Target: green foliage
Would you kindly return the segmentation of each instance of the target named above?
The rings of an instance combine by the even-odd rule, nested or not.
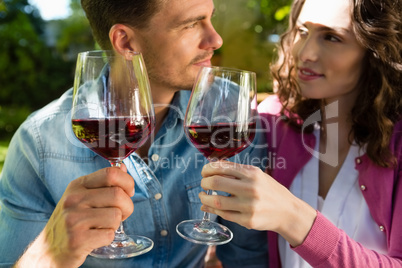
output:
[[[70,7],[73,10],[72,15],[65,19],[53,22],[57,28],[61,30],[56,33],[56,48],[59,54],[66,55],[70,55],[73,61],[75,62],[77,54],[82,51],[91,50],[95,48],[95,42],[92,36],[92,32],[87,19],[81,7],[79,0],[71,0]]]
[[[8,142],[6,141],[0,141],[0,172],[1,172],[5,159],[8,147]]]
[[[77,52],[85,50],[90,50],[94,48],[94,43],[89,25],[82,11],[75,12],[69,19],[53,21],[43,21],[37,9],[29,4],[27,0],[5,0],[0,3],[0,78],[1,83],[0,98],[0,136],[7,137],[11,135],[23,120],[19,115],[23,114],[25,118],[29,112],[39,108],[57,98],[66,90],[72,86]],[[81,10],[79,1],[75,0],[70,4],[73,8]],[[17,107],[22,108],[21,112],[11,112]]]
[[[6,155],[9,142],[13,134],[17,128],[25,119],[29,115],[30,111],[29,109],[22,107],[6,107],[0,106],[0,173],[2,168]]]
[[[224,41],[223,47],[219,50],[218,60],[216,64],[231,67],[250,70],[256,72],[258,92],[272,92],[272,80],[269,74],[269,66],[274,56],[274,50],[277,44],[272,40],[272,36],[278,38],[278,34],[282,33],[287,28],[287,16],[289,12],[291,0],[231,0],[230,3],[226,0],[215,0],[216,14],[213,20],[214,26],[221,35]]]
[[[290,7],[291,9],[290,5],[286,6],[285,6],[281,8],[280,8],[275,12],[274,17],[277,21],[283,21],[287,16],[290,12]]]
[[[291,0],[247,0],[247,6],[257,11],[257,14],[255,23],[262,27],[262,37],[266,39],[268,35],[273,34],[280,34],[286,30],[287,24],[286,18],[290,10]]]
[[[26,117],[30,114],[31,110],[26,107],[12,106],[0,106],[0,137],[2,137],[1,142],[2,138],[6,140],[10,138],[20,124],[24,121]]]
[[[73,75],[77,51],[82,50],[92,49],[94,44],[88,24],[83,14],[76,14],[65,20],[45,22],[39,17],[38,11],[25,0],[5,0],[0,9],[0,53],[0,79],[2,86],[0,93],[0,105],[16,105],[27,106],[33,110],[41,107],[59,96],[72,85]],[[56,40],[55,44],[47,44],[52,38]]]
[[[43,21],[36,17],[36,12],[30,12],[35,9],[29,6],[26,0],[5,1],[6,11],[1,13],[0,28],[0,40],[4,40],[0,45],[0,79],[2,82],[2,89],[0,93],[0,105],[18,105],[27,106],[33,109],[38,108],[52,97],[55,97],[61,92],[55,88],[49,87],[49,74],[59,69],[60,64],[52,64],[54,59],[41,36],[43,32]],[[59,80],[57,84],[60,86],[65,80],[65,78],[61,81]]]

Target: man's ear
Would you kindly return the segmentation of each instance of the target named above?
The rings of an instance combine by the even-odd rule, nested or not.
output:
[[[123,54],[126,50],[133,51],[138,51],[138,49],[135,44],[135,38],[134,40],[135,35],[133,29],[123,24],[116,24],[111,27],[109,34],[110,41],[113,47],[118,53]]]

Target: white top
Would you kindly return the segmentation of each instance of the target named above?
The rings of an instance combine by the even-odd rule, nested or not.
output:
[[[336,226],[346,232],[347,235],[367,248],[371,249],[383,254],[387,254],[386,238],[385,233],[381,232],[371,215],[369,209],[361,191],[358,181],[358,173],[355,167],[355,158],[360,156],[361,151],[356,144],[352,144],[350,148],[347,156],[332,185],[328,192],[325,200],[320,196],[318,196],[318,178],[319,162],[316,157],[312,157],[310,160],[296,176],[289,190],[297,197],[305,201],[311,206],[319,211]],[[307,263],[300,256],[291,249],[288,242],[279,235],[279,249],[282,267],[286,268],[305,267],[312,267]],[[315,151],[318,152],[319,136],[319,130],[317,127],[314,132],[316,139]]]

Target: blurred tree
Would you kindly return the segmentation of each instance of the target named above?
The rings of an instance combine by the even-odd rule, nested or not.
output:
[[[37,9],[29,4],[28,0],[2,0],[0,4],[0,106],[0,136],[11,134],[22,121],[27,112],[22,113],[21,118],[15,118],[15,107],[22,108],[28,112],[41,107],[60,96],[65,90],[72,86],[76,55],[80,50],[89,50],[94,48],[94,44],[89,26],[82,11],[78,12],[81,8],[78,0],[72,0],[71,7],[76,11],[69,19],[53,21],[43,21]]]
[[[254,25],[255,27],[255,31],[260,33],[260,38],[267,40],[269,40],[271,35],[279,35],[285,31],[287,26],[287,20],[285,20],[290,10],[291,0],[247,0],[247,4],[248,8],[255,10],[257,15]]]
[[[216,15],[214,18],[214,24],[217,30],[221,35],[224,41],[222,48],[218,51],[217,60],[213,63],[219,65],[250,70],[256,72],[257,76],[257,84],[259,92],[268,92],[272,91],[272,82],[269,73],[269,66],[274,56],[274,50],[280,33],[284,32],[287,26],[287,16],[289,12],[291,0],[231,0],[230,3],[225,0],[214,0],[216,9]]]
[[[0,100],[0,105],[33,105],[33,103],[26,104],[27,101],[35,101],[37,92],[32,90],[40,86],[38,73],[44,69],[44,58],[47,55],[44,43],[39,37],[43,32],[43,22],[39,15],[39,12],[25,0],[6,0],[1,3],[0,20],[0,40],[2,40],[0,44],[0,78],[1,83]]]
[[[2,83],[2,89],[0,93],[0,105],[23,105],[34,109],[39,108],[58,96],[65,90],[72,85],[73,71],[77,53],[83,50],[93,49],[94,44],[88,23],[82,11],[78,0],[74,0],[70,3],[74,14],[67,19],[46,22],[42,20],[37,9],[29,4],[27,0],[6,0],[1,3],[0,14],[0,58],[0,79]]]
[[[56,40],[56,48],[58,53],[62,54],[64,59],[72,60],[75,61],[78,53],[84,51],[96,48],[95,47],[95,42],[92,36],[92,32],[87,19],[82,8],[81,7],[80,0],[71,0],[70,7],[72,11],[72,15],[65,19],[54,22],[60,30],[55,34]]]

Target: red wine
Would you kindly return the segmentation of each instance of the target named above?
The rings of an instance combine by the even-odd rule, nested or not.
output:
[[[123,117],[115,117],[117,118],[97,119],[76,119],[72,120],[72,127],[75,134],[78,139],[89,148],[101,156],[109,160],[121,160],[123,159],[133,152],[145,142],[152,131],[151,120],[147,117],[139,117],[135,118]]]
[[[224,123],[210,126],[200,125],[192,125],[187,127],[187,134],[193,144],[206,158],[217,160],[225,159],[231,157],[245,149],[252,141],[254,139],[256,123],[255,122],[246,124]]]

